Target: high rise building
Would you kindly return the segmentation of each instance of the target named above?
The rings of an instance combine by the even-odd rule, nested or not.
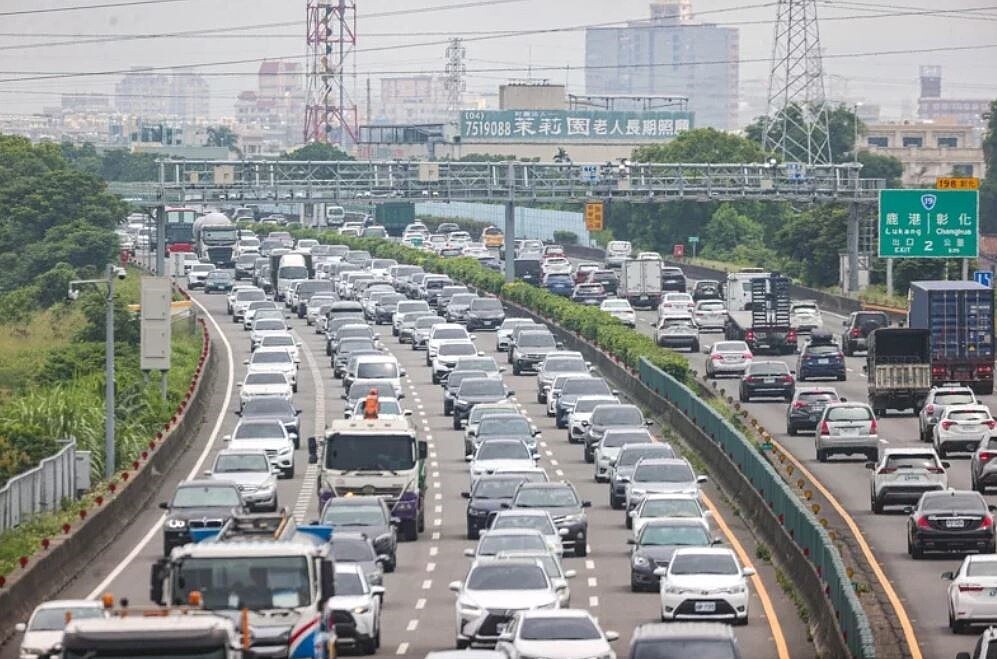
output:
[[[380,82],[380,107],[372,108],[371,118],[393,124],[414,124],[431,123],[452,120],[453,116],[448,111],[448,94],[444,78],[430,75],[418,75],[416,76],[382,78]]]
[[[175,71],[157,72],[135,69],[125,75],[115,86],[115,107],[119,112],[147,119],[168,119],[189,122],[206,119],[209,115],[210,86],[203,77],[188,71]]]
[[[235,116],[238,126],[237,130],[243,141],[254,140],[253,147],[242,149],[247,155],[274,154],[300,143],[303,130],[305,97],[303,66],[297,62],[278,60],[268,60],[261,63],[257,75],[257,89],[242,91],[235,102]]]
[[[739,70],[739,35],[737,29],[693,21],[691,0],[663,0],[651,4],[650,20],[630,22],[625,27],[600,27],[586,29],[586,93],[590,95],[676,95],[689,97],[689,110],[694,113],[696,126],[730,130],[738,128]]]
[[[942,98],[942,67],[936,65],[920,66],[920,92],[918,102],[918,116],[921,120],[936,121],[942,121],[973,126],[982,128],[986,122],[983,115],[990,111],[991,99]]]

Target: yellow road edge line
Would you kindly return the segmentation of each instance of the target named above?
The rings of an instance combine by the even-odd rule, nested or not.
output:
[[[773,606],[766,587],[757,570],[755,574],[750,578],[760,599],[773,636],[779,659],[790,659],[787,643],[780,623]],[[708,508],[712,511],[714,520],[724,534],[744,566],[753,566],[754,562],[750,558],[742,545],[722,517],[718,508],[704,492],[702,497]]]
[[[852,534],[882,587],[896,614],[899,619],[912,659],[923,659],[917,638],[907,612],[878,562],[871,548],[866,541],[857,524],[851,516],[823,484],[789,451],[773,437],[770,442],[781,451],[793,464],[827,499],[836,512],[842,517]]]

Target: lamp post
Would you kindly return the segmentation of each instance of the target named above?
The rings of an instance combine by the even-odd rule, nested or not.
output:
[[[105,370],[105,451],[104,476],[109,479],[113,476],[115,469],[115,372],[114,349],[114,285],[117,278],[122,280],[128,275],[125,269],[109,263],[106,268],[105,279],[70,280],[68,296],[71,301],[79,298],[79,287],[89,285],[106,285]]]

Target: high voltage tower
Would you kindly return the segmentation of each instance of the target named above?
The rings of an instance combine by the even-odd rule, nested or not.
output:
[[[465,61],[466,51],[461,38],[456,37],[451,39],[446,51],[446,63],[444,85],[447,92],[447,109],[451,114],[461,109],[463,92],[466,91],[466,66]]]
[[[357,141],[357,107],[346,90],[345,66],[356,45],[356,3],[352,0],[333,0],[325,2],[309,1],[306,6],[307,18],[307,43],[309,56],[307,64],[307,100],[305,108],[304,142],[335,143],[347,148]]]
[[[816,0],[778,0],[769,86],[764,141],[765,148],[779,156],[785,162],[801,162],[810,165],[830,164],[832,160],[829,137],[829,122],[824,89],[821,47],[816,6]]]

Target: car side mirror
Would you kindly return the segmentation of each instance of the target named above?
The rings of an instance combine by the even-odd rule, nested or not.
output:
[[[506,392],[506,397],[509,398],[515,396],[515,392],[514,390],[510,390]]]
[[[590,508],[592,504],[592,502],[587,500],[581,502],[581,507],[584,508]]]
[[[632,538],[629,538],[625,541],[627,545],[636,545],[636,540]]]
[[[558,535],[562,537],[566,537],[570,534],[570,530],[566,528],[562,528],[558,529]]]
[[[231,441],[232,437],[231,435],[224,435],[223,437],[223,441],[226,442],[227,442]]]
[[[477,338],[475,334],[470,334],[469,336],[471,340],[476,340],[476,338]]]
[[[23,633],[25,632],[27,628],[25,623],[16,623],[15,626],[15,632],[19,633]]]
[[[390,556],[385,554],[381,554],[376,557],[375,562],[383,566],[385,564],[391,562]]]
[[[464,557],[469,557],[473,558],[475,556],[475,552],[474,549],[470,548],[465,548],[463,552]]]
[[[993,512],[997,512],[997,505],[988,505],[988,511]]]
[[[704,483],[708,481],[708,476],[704,475],[698,475],[696,479],[697,483]]]
[[[941,574],[941,579],[946,580],[950,580],[950,581],[955,579],[955,572],[951,571],[946,571]]]
[[[207,476],[211,476],[213,472],[209,469],[203,471],[203,475]]]
[[[371,586],[371,594],[379,597],[383,597],[386,591],[385,587],[379,585],[377,586]]]
[[[663,577],[667,576],[667,568],[663,567],[657,567],[653,572],[654,575],[659,577]]]
[[[471,497],[471,493],[468,491],[462,491],[460,496],[464,499],[468,499],[468,501]]]
[[[249,365],[250,361],[249,359],[244,359],[242,363],[244,364],[242,365]]]
[[[645,421],[645,425],[648,426],[650,426],[654,424],[654,421],[651,419],[649,419]]]
[[[864,465],[866,469],[871,470],[875,470],[876,466],[877,465],[873,462],[866,462],[865,465]]]
[[[742,569],[742,575],[746,577],[754,576],[757,572],[751,567],[746,567]]]
[[[342,400],[348,400],[348,394],[344,393],[340,396]]]
[[[618,396],[620,395],[620,391],[617,389],[614,389],[610,391],[613,396]]]
[[[914,511],[914,506],[908,505],[902,508],[903,513],[908,515],[913,513]]]
[[[471,455],[465,455],[464,458],[465,462],[471,462],[473,458],[473,456]]]
[[[282,470],[281,468],[277,466],[273,466],[271,469],[271,474],[274,475],[278,475],[282,474]]]
[[[972,659],[970,653],[966,652],[960,652],[956,654],[956,659]]]
[[[531,425],[531,433],[533,436],[537,436],[541,434],[541,432],[536,425]]]
[[[405,377],[407,374],[407,370],[403,368],[399,370],[400,376]]]
[[[239,388],[243,387],[243,383],[241,382],[237,382],[236,385],[237,388]],[[242,412],[237,410],[236,413],[236,414],[240,414]]]
[[[941,464],[944,469],[948,469],[950,468],[950,464],[948,461],[945,461],[941,462]]]
[[[451,591],[455,592],[459,592],[462,587],[462,581],[454,581],[449,583],[448,587]]]
[[[619,636],[618,632],[614,631],[606,631],[604,634],[607,641],[610,642],[614,642],[618,640]]]

